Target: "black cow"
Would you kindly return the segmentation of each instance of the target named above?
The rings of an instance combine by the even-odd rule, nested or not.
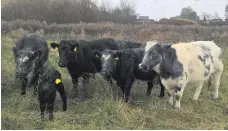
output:
[[[58,65],[61,67],[67,67],[68,71],[71,76],[73,84],[74,89],[75,89],[77,93],[78,79],[78,78],[82,76],[83,78],[83,87],[87,84],[90,77],[87,73],[93,73],[93,74],[100,71],[101,69],[101,61],[92,55],[92,50],[96,50],[101,51],[108,48],[109,49],[118,49],[118,46],[114,40],[107,38],[104,39],[90,41],[80,40],[61,40],[60,44],[55,43],[51,43],[51,47],[55,49],[56,48],[58,48],[59,54],[59,60]]]
[[[133,49],[115,50],[108,50],[108,49],[101,52],[97,51],[94,51],[94,54],[100,57],[102,62],[102,69],[101,73],[104,77],[105,78],[109,78],[110,76],[115,79],[117,84],[121,89],[124,95],[125,102],[128,102],[129,98],[130,90],[135,79],[135,78],[138,79],[148,81],[148,86],[147,95],[150,95],[153,85],[152,81],[156,76],[157,78],[157,73],[153,71],[149,72],[144,72],[138,69],[138,65],[142,60],[144,52],[144,48],[137,48]],[[160,81],[161,89],[160,96],[163,97],[164,95],[164,88]]]
[[[144,47],[146,45],[135,41],[128,41],[116,40],[117,45],[118,43],[119,49],[123,49],[136,48]]]
[[[12,48],[13,53],[14,53],[16,65],[16,78],[18,78],[21,82],[22,86],[21,91],[22,89],[21,93],[23,96],[26,92],[26,87],[32,86],[36,87],[37,83],[38,75],[35,73],[37,69],[38,69],[44,65],[48,58],[48,52],[49,54],[48,46],[46,42],[42,37],[35,35],[26,35],[16,42],[16,46]],[[36,62],[34,61],[38,61],[40,64],[41,65],[37,66],[35,64]]]
[[[66,111],[67,107],[67,97],[65,93],[64,86],[62,82],[61,75],[59,72],[52,67],[44,67],[44,68],[39,70],[38,73],[39,75],[37,89],[38,87],[38,97],[40,105],[41,115],[42,120],[44,117],[44,112],[47,107],[49,114],[49,120],[53,120],[53,108],[55,100],[56,95],[56,91],[58,91],[61,97],[63,104],[63,111]]]

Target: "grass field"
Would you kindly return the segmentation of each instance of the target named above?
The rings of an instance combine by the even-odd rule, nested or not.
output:
[[[192,100],[195,88],[188,86],[184,92],[181,102],[182,109],[180,110],[172,108],[167,101],[167,93],[164,99],[159,99],[159,88],[154,88],[150,97],[145,95],[147,87],[145,83],[138,81],[136,81],[132,90],[132,101],[128,104],[122,102],[119,93],[119,88],[115,87],[111,87],[100,77],[96,75],[96,80],[91,80],[88,90],[91,96],[91,97],[85,100],[69,97],[71,96],[72,86],[70,77],[65,69],[57,67],[58,53],[51,50],[49,60],[50,64],[54,65],[63,74],[63,81],[68,94],[69,94],[68,105],[68,109],[66,112],[62,112],[61,100],[57,96],[54,115],[54,121],[50,122],[47,120],[43,122],[40,119],[40,111],[37,97],[33,97],[31,91],[28,91],[25,96],[20,96],[20,90],[15,79],[15,67],[13,55],[11,50],[13,41],[12,36],[6,35],[1,37],[2,59],[2,65],[1,69],[2,73],[1,82],[1,93],[2,97],[1,102],[1,129],[228,129],[228,49],[228,43],[218,43],[223,49],[223,61],[225,66],[221,81],[221,85],[219,91],[219,99],[216,100],[212,98],[212,88],[208,90],[206,84],[202,91],[199,99],[197,102]]]

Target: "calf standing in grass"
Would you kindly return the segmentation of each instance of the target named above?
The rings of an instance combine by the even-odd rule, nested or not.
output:
[[[35,35],[26,35],[16,42],[16,46],[12,48],[15,57],[16,67],[16,78],[18,78],[21,82],[21,93],[23,96],[26,92],[26,87],[30,86],[34,86],[35,87],[37,83],[38,75],[35,73],[34,72],[44,65],[48,58],[48,47],[46,42],[42,37]],[[39,60],[40,65],[38,66],[35,65],[35,61]],[[33,67],[37,66],[36,67],[36,68]]]
[[[156,77],[157,77],[157,73],[153,71],[149,72],[149,73],[138,70],[138,65],[141,61],[143,57],[144,49],[145,48],[136,48],[134,49],[114,50],[105,50],[100,53],[99,51],[94,51],[94,54],[100,57],[102,62],[102,69],[101,73],[104,77],[105,78],[109,78],[110,76],[115,79],[117,84],[121,89],[123,94],[124,94],[124,98],[125,102],[128,102],[129,100],[130,91],[133,83],[135,79],[138,79],[148,81],[148,86],[147,95],[151,95],[151,90],[153,86],[152,80]],[[160,96],[163,97],[164,95],[164,89],[163,85],[161,85],[161,89]]]
[[[218,98],[218,90],[220,83],[220,78],[223,71],[223,63],[221,57],[222,52],[220,48],[213,42],[209,41],[195,41],[197,42],[185,43],[181,43],[172,45],[160,44],[150,44],[150,46],[146,46],[146,52],[142,61],[139,66],[141,70],[148,71],[154,70],[158,73],[161,79],[162,83],[165,87],[170,95],[169,99],[169,103],[173,106],[173,97],[176,100],[175,107],[180,109],[180,100],[182,96],[183,92],[185,88],[188,83],[192,83],[197,85],[195,93],[193,97],[194,100],[198,100],[201,90],[205,80],[210,79],[210,83],[214,86],[215,89],[214,94],[214,98]]]
[[[49,114],[49,120],[52,120],[53,118],[53,109],[56,95],[56,91],[58,91],[60,94],[63,104],[63,111],[66,111],[67,107],[67,97],[65,93],[64,86],[62,82],[61,75],[58,71],[53,68],[49,67],[47,68],[43,68],[43,69],[39,71],[39,76],[37,88],[38,88],[38,97],[40,105],[41,115],[42,120],[44,117],[44,112],[47,107]]]

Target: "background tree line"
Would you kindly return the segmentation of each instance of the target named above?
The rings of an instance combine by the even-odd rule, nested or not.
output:
[[[55,23],[59,24],[66,23],[89,22],[108,21],[122,23],[128,23],[132,22],[136,20],[136,16],[135,11],[132,5],[126,1],[120,0],[120,5],[113,8],[108,7],[103,5],[104,6],[98,6],[97,2],[93,0],[9,0],[3,0],[2,3],[2,9],[1,7],[2,15],[2,19],[8,21],[17,20],[15,19],[32,20],[45,21],[48,23]]]
[[[109,4],[110,0],[104,1],[107,3],[99,5],[97,0],[2,0],[2,20],[9,21],[18,20],[18,19],[26,21],[30,20],[34,20],[42,22],[44,21],[48,24],[56,23],[57,24],[63,24],[83,22],[88,23],[93,23],[103,21],[108,21],[118,23],[135,23],[137,18],[133,3],[132,1],[122,0],[119,1],[120,4],[118,6],[114,7]],[[201,19],[207,21],[212,19],[220,19],[220,16],[216,12],[212,15],[206,12],[204,12],[200,15],[195,12],[192,7],[188,6],[183,8],[178,16],[171,17],[171,19],[163,18],[157,22],[155,20],[154,23],[164,24],[179,25],[192,25],[199,24]],[[228,4],[225,7],[225,18],[228,18]],[[228,24],[226,20],[226,22],[215,23],[215,24],[226,25]]]

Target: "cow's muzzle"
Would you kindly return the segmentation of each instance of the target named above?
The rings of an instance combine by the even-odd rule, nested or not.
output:
[[[139,69],[143,71],[147,71],[147,66],[142,64],[139,64]]]
[[[60,62],[58,63],[59,67],[65,67],[67,65],[61,62]]]

